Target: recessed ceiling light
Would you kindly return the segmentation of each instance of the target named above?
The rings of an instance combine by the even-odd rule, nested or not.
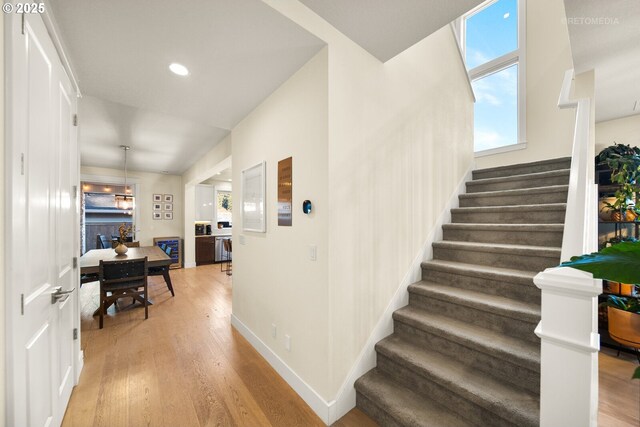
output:
[[[170,70],[174,73],[181,76],[185,76],[189,75],[189,71],[184,65],[177,63],[171,63],[169,67]]]

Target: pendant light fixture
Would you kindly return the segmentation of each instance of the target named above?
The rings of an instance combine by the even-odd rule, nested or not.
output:
[[[124,194],[115,194],[115,205],[117,209],[128,211],[132,213],[135,206],[135,197],[131,194],[129,189],[127,185],[127,153],[131,147],[124,145],[120,145],[120,148],[124,150]]]

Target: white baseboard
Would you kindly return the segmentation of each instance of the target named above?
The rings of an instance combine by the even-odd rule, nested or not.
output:
[[[381,317],[376,325],[339,391],[334,404],[330,405],[329,412],[328,424],[332,424],[355,407],[356,394],[354,386],[355,381],[368,371],[376,366],[375,344],[393,332],[393,323],[392,316],[393,312],[408,304],[408,286],[420,280],[422,272],[421,265],[424,260],[431,259],[433,251],[432,246],[434,242],[442,239],[442,225],[451,221],[451,209],[459,207],[459,195],[465,193],[467,181],[471,180],[474,165],[472,165],[465,174],[440,215],[436,221],[421,250],[415,258]]]
[[[190,268],[194,268],[196,267],[196,263],[194,262],[190,262],[192,263],[185,263],[184,266],[185,269]]]
[[[74,385],[77,385],[79,382],[80,376],[84,366],[84,353],[81,349],[78,355],[77,366],[75,370],[75,376],[74,381],[75,379]]]
[[[311,408],[325,424],[329,425],[333,421],[330,421],[330,414],[336,401],[327,402],[311,387],[301,378],[274,352],[256,335],[243,323],[234,315],[231,314],[231,323],[251,344],[267,361],[278,373],[294,390]]]

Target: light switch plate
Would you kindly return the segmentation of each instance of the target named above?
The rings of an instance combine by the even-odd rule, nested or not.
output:
[[[317,246],[315,245],[309,245],[309,259],[312,261],[316,261],[317,259]]]
[[[239,237],[239,241],[240,245],[245,245],[245,235],[240,234]]]

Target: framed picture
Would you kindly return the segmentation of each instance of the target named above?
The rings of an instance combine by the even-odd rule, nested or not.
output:
[[[161,202],[162,200],[162,194],[153,194],[153,202]]]
[[[162,210],[162,206],[161,203],[154,203],[153,206],[153,210],[156,211]]]
[[[167,211],[173,211],[173,203],[165,203],[164,206],[164,210]]]
[[[244,231],[266,232],[265,211],[265,202],[266,182],[265,178],[266,162],[263,162],[242,171],[242,204],[242,226]]]
[[[153,219],[156,220],[161,220],[162,218],[162,213],[158,211],[154,211],[153,214]]]
[[[173,220],[173,212],[164,212],[164,219],[167,220]]]
[[[173,203],[173,195],[171,194],[164,194],[164,202],[167,203]]]

